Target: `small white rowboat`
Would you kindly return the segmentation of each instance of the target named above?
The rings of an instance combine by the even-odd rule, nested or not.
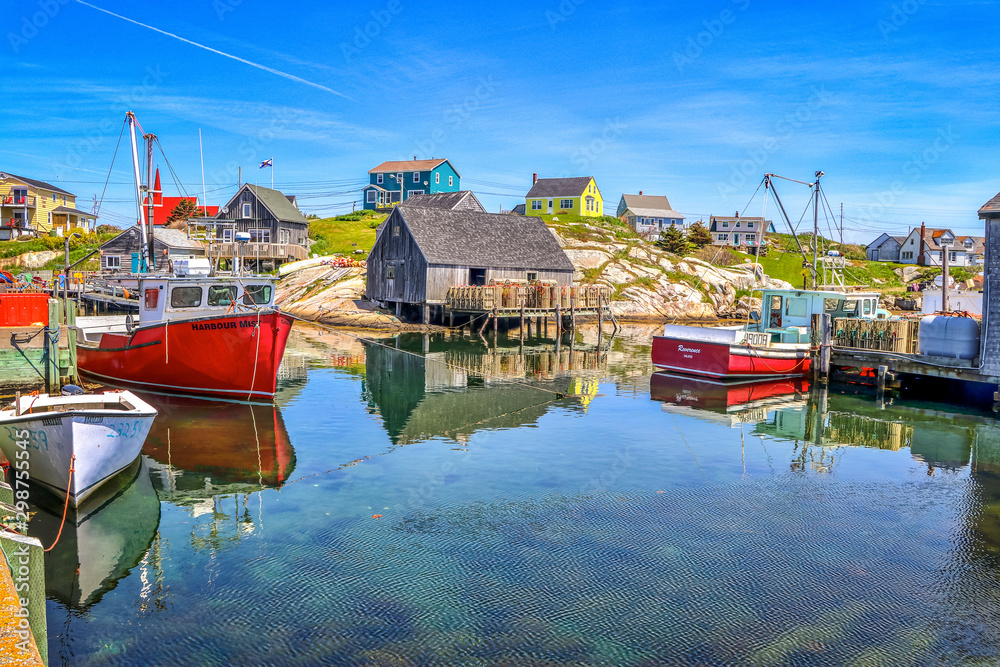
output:
[[[28,492],[31,484],[42,485],[62,498],[69,494],[69,503],[74,507],[81,503],[103,483],[125,468],[138,457],[157,412],[154,408],[127,390],[100,394],[60,396],[21,396],[19,405],[12,404],[0,412],[0,448],[11,465],[11,482],[17,498],[25,499],[21,492]],[[74,454],[72,481],[68,475]]]

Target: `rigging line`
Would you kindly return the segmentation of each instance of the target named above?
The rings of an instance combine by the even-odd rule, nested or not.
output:
[[[778,178],[789,181],[809,186],[811,186],[814,184],[806,182],[786,177],[771,173],[766,175],[774,178]]]
[[[168,159],[163,149],[158,137],[157,136],[154,140],[157,146],[158,147],[170,173],[175,185],[184,197],[190,197],[184,187]]]
[[[123,121],[118,140],[116,145],[111,164],[101,197],[100,201],[94,214],[97,217],[102,206],[114,164],[114,161],[117,154],[127,121]]]
[[[753,201],[759,191],[761,187],[764,183],[764,179],[762,179],[741,214],[741,218],[745,214],[750,205]],[[765,211],[766,209],[766,200],[765,202]]]

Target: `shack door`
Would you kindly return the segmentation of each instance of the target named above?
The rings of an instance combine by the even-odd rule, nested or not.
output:
[[[474,286],[484,286],[486,283],[486,269],[482,268],[470,268],[469,273],[469,285]]]

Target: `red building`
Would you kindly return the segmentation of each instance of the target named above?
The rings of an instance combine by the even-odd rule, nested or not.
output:
[[[153,212],[154,225],[162,226],[167,224],[169,216],[180,202],[186,199],[194,203],[197,208],[192,217],[200,217],[204,216],[211,217],[218,215],[219,206],[204,206],[198,205],[197,197],[164,197],[162,193],[159,170],[156,169],[153,197],[154,214]],[[144,200],[145,206],[149,200]]]

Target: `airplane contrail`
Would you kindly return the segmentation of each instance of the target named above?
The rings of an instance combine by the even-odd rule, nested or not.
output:
[[[154,31],[192,45],[251,66],[291,80],[308,85],[344,98],[353,101],[350,97],[323,85],[309,81],[300,77],[230,54],[221,51],[140,22],[80,0],[74,0],[78,3],[115,17]]]

